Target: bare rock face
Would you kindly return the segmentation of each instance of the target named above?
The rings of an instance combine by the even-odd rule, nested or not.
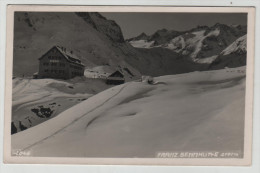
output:
[[[17,129],[15,125],[14,126],[14,122],[12,122],[11,125],[11,134],[13,134],[17,133]]]
[[[168,42],[173,38],[182,34],[182,32],[175,31],[173,30],[162,29],[157,31],[147,40],[150,41],[154,41],[154,46],[156,46],[167,43]]]
[[[109,20],[97,13],[67,13],[61,12],[43,13],[39,12],[35,13],[31,12],[15,12],[14,37],[14,76],[29,76],[38,71],[38,59],[52,47],[57,45],[66,48],[67,51],[72,52],[79,58],[86,67],[104,66],[105,65],[110,66],[113,70],[128,68],[135,77],[141,74],[139,72],[125,61],[125,56],[119,47],[125,44],[123,36],[120,28],[114,21]],[[126,72],[126,77],[133,77]]]
[[[137,36],[126,40],[126,41],[130,42],[131,41],[144,40],[148,40],[150,37],[143,32],[142,34],[141,32],[141,34]]]
[[[236,40],[220,53],[220,55],[214,60],[210,66],[210,69],[221,69],[224,67],[238,67],[243,65],[247,65],[246,64],[247,57],[246,59],[247,53],[247,35],[243,35],[245,36],[240,37]]]
[[[124,42],[123,34],[122,33],[121,28],[117,25],[115,21],[111,20],[108,20],[100,14],[96,12],[89,12],[91,13],[85,12],[80,12],[75,14],[79,15],[78,16],[82,17],[85,21],[89,23],[96,29],[100,32],[104,34],[110,39],[113,41],[121,43]]]

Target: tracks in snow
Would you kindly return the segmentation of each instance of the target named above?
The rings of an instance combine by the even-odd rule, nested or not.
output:
[[[95,108],[86,114],[84,115],[86,115],[94,111],[100,107],[102,106],[113,98],[115,97],[122,92],[122,91],[126,86],[127,85],[124,86],[115,94],[100,105]],[[102,116],[101,114],[91,119],[87,124],[85,128],[86,129],[96,120]]]
[[[122,92],[123,89],[127,87],[127,85],[123,85],[121,89],[120,87],[120,90],[112,96],[107,99],[102,103],[89,111],[81,116],[75,119],[71,122],[58,130],[50,135],[30,145],[20,150],[19,153],[24,151],[30,149],[30,148],[35,146],[52,137],[65,129],[71,125],[75,123],[90,113],[94,111],[105,104],[106,103],[108,102]],[[87,125],[86,128],[98,118],[101,116],[97,116],[99,117],[95,117],[90,120]]]

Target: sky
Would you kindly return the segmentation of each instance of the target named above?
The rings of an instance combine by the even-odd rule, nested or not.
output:
[[[110,13],[100,13],[108,19],[113,20],[120,26],[123,33],[125,39],[131,38],[137,36],[143,32],[149,35],[153,34],[156,31],[164,28],[170,30],[183,31],[191,29],[199,25],[203,25],[212,26],[217,23],[227,24],[229,25],[234,24],[247,25],[247,14],[239,13],[128,13],[118,13],[112,12]]]

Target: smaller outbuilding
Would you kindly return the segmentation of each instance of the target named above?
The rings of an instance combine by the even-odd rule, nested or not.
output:
[[[119,85],[125,83],[124,74],[118,70],[116,71],[107,77],[106,82],[106,84],[113,85]]]

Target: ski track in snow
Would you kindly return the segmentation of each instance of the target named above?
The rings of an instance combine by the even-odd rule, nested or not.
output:
[[[128,85],[124,85],[118,92],[111,97],[107,99],[107,100],[95,108],[94,108],[84,115],[84,116],[94,111],[105,104],[106,103],[108,102],[122,92],[122,90]],[[89,126],[89,125],[93,123],[94,121],[102,116],[102,114],[99,115],[91,119],[87,124],[85,128],[86,130]]]
[[[31,148],[31,147],[35,146],[40,143],[41,143],[46,140],[54,136],[68,127],[73,124],[80,120],[80,119],[84,117],[90,113],[96,110],[115,97],[122,92],[122,90],[128,85],[123,85],[122,87],[117,93],[110,97],[102,103],[88,112],[77,118],[70,123],[66,125],[52,134],[34,143],[27,147],[22,149],[19,151],[20,153]],[[87,128],[91,123],[101,116],[102,115],[95,117],[90,120],[86,127]]]

